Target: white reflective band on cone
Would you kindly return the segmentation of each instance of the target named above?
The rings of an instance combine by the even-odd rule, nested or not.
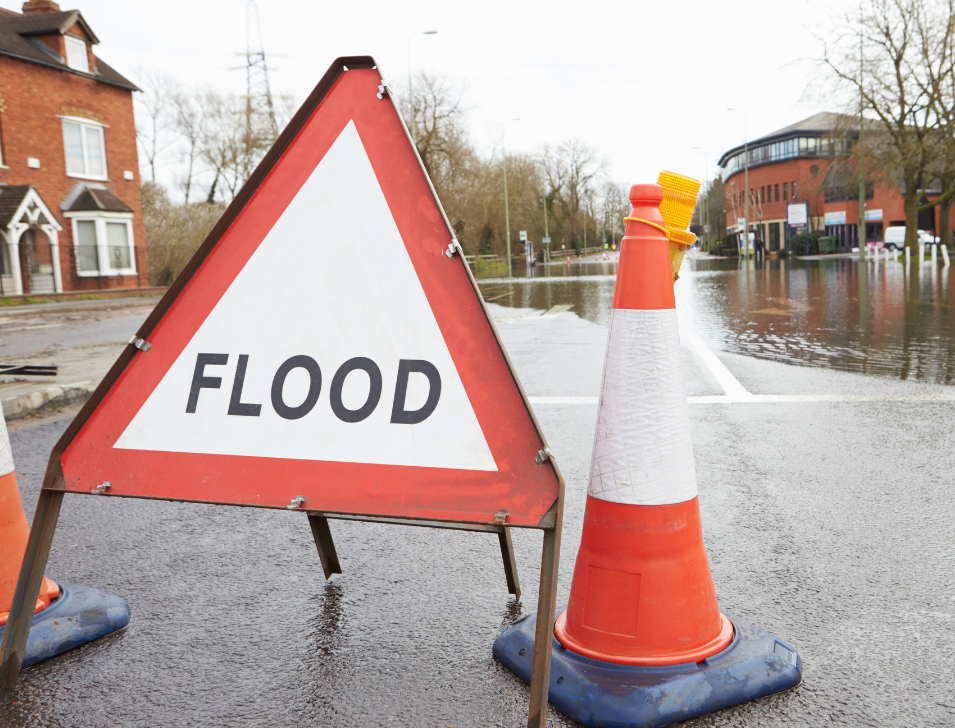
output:
[[[14,465],[11,447],[4,417],[0,410],[0,477],[4,476],[14,471]]]
[[[612,314],[588,493],[591,497],[612,502],[639,505],[660,505],[680,503],[693,499],[698,494],[691,440],[677,314],[674,309],[646,310],[613,309]]]

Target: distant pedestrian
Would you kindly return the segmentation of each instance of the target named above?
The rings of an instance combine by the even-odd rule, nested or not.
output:
[[[761,238],[757,236],[754,241],[755,258],[759,260],[763,259],[764,255],[765,246],[764,242]]]

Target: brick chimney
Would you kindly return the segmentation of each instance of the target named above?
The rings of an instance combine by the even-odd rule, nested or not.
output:
[[[58,4],[52,0],[27,0],[22,7],[22,11],[24,15],[33,14],[38,14],[60,12],[60,8]]]

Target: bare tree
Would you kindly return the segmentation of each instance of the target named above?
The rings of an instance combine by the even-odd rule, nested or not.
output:
[[[141,188],[143,216],[145,228],[149,278],[152,285],[167,286],[172,283],[204,240],[222,214],[225,206],[220,204],[193,203],[186,205],[173,203],[162,186],[147,181]]]
[[[544,177],[567,226],[567,236],[572,244],[577,248],[581,208],[584,200],[603,171],[605,164],[597,158],[596,150],[577,139],[571,139],[554,148],[545,146],[539,158]]]
[[[211,91],[203,94],[202,101],[207,119],[199,147],[199,154],[214,175],[207,197],[207,202],[215,202],[221,182],[228,194],[222,196],[231,201],[275,140],[275,132],[269,116],[258,112],[237,95],[222,95]]]
[[[933,178],[932,167],[937,164],[939,120],[931,83],[927,82],[927,69],[941,69],[951,55],[951,33],[937,30],[951,26],[952,0],[871,0],[860,18],[862,39],[865,50],[862,59],[844,37],[835,46],[846,50],[833,53],[827,48],[825,62],[838,78],[860,99],[863,110],[872,113],[878,120],[872,134],[867,135],[867,156],[873,158],[884,173],[895,177],[901,182],[906,220],[906,246],[916,246],[920,201]],[[855,27],[856,19],[849,17],[849,27]]]
[[[937,62],[925,65],[924,75],[917,76],[916,80],[930,98],[930,109],[937,126],[934,142],[936,146],[936,162],[932,167],[940,186],[939,198],[924,207],[939,206],[939,231],[942,241],[947,245],[951,240],[951,228],[950,213],[952,204],[955,199],[955,0],[943,0],[944,12],[941,18],[934,14],[920,14],[915,19],[921,54],[925,59],[934,58]]]
[[[709,234],[704,231],[704,239],[711,247],[714,239],[721,241],[725,234],[727,202],[725,186],[721,177],[714,177],[700,193],[701,198],[698,202],[694,215],[697,222],[701,227],[704,222],[710,226]]]
[[[604,235],[614,239],[618,233],[622,234],[624,227],[623,219],[628,216],[632,208],[629,199],[629,185],[621,183],[608,182],[603,185],[601,205],[604,214],[606,229]]]
[[[176,142],[172,127],[173,120],[170,104],[172,98],[177,92],[177,83],[169,77],[157,71],[147,71],[140,74],[139,85],[143,92],[135,97],[137,108],[137,141],[150,169],[151,182],[156,182],[156,167],[159,157]]]
[[[461,103],[463,92],[444,79],[421,72],[416,78],[414,95],[413,116],[411,105],[406,99],[401,102],[402,111],[410,126],[414,126],[418,152],[426,169],[433,181],[447,181],[459,171],[464,159],[463,153],[468,146],[465,124],[465,113]]]
[[[208,117],[202,93],[193,93],[180,90],[171,96],[171,104],[174,116],[173,125],[183,143],[182,157],[186,164],[186,169],[183,175],[181,184],[186,204],[188,204],[199,161],[201,146],[208,133],[207,127]]]

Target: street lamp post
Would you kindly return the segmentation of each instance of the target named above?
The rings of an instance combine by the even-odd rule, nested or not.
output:
[[[507,183],[506,156],[506,123],[509,121],[519,121],[521,118],[511,118],[502,122],[502,141],[503,163],[503,175],[505,204],[506,242],[506,248],[508,272],[508,277],[512,277],[511,244],[511,233],[509,223],[509,209]]]
[[[858,146],[859,169],[858,220],[857,237],[860,261],[865,261],[867,239],[865,209],[865,180],[864,137],[864,96],[863,92],[864,70],[864,35],[861,24],[862,7],[860,2],[860,72],[859,83],[860,87],[859,114],[860,120]]]
[[[548,221],[547,214],[547,196],[546,191],[542,197],[544,212],[544,224],[545,228],[544,235],[549,241]],[[546,262],[550,262],[549,251],[550,242],[548,242],[545,249]]]
[[[750,194],[748,184],[748,146],[747,117],[745,108],[728,108],[727,111],[739,111],[743,113],[744,117],[744,185],[745,189],[744,212],[744,255],[748,255],[749,239],[749,196]]]
[[[410,41],[412,37],[419,35],[432,35],[437,34],[437,30],[429,30],[427,31],[422,31],[409,34],[407,41],[408,74],[409,86],[409,98],[411,113],[411,123],[410,123],[412,139],[416,149],[416,135],[415,108],[413,95],[411,62],[410,51]]]

